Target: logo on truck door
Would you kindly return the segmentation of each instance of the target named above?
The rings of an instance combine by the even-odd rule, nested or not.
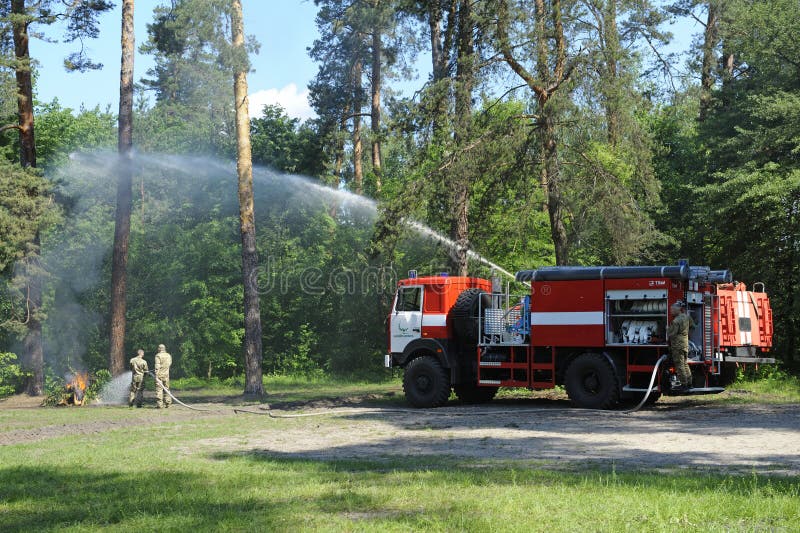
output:
[[[654,287],[666,286],[666,280],[653,280],[649,281],[649,286]]]

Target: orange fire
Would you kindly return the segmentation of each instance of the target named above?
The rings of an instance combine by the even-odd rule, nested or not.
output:
[[[84,405],[86,387],[88,382],[88,374],[77,372],[73,374],[71,379],[66,383],[67,399],[65,403],[80,406]]]

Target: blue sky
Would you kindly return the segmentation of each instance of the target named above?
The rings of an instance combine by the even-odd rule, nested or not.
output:
[[[248,77],[252,111],[260,108],[267,103],[281,103],[293,117],[307,118],[311,112],[306,99],[306,86],[316,73],[317,67],[308,57],[307,49],[318,36],[314,20],[317,9],[312,0],[243,0],[246,33],[255,36],[261,46],[260,53],[251,58],[254,70]],[[86,42],[90,57],[105,66],[102,70],[84,73],[66,73],[63,68],[63,59],[72,49],[72,44],[48,43],[38,39],[31,42],[31,53],[40,63],[37,85],[37,97],[40,102],[48,102],[57,97],[62,106],[78,110],[82,104],[89,108],[99,104],[102,110],[109,104],[115,114],[118,106],[120,55],[120,1],[116,0],[117,7],[102,17],[100,38]],[[146,24],[151,23],[153,8],[165,2],[161,0],[136,0],[134,17],[137,47],[147,39]],[[137,54],[135,61],[135,79],[139,80],[153,64],[150,57]],[[55,27],[48,29],[48,37],[59,38],[63,32]]]
[[[308,56],[307,49],[319,35],[314,22],[317,9],[312,0],[243,0],[246,33],[255,36],[261,46],[259,54],[251,58],[254,71],[248,75],[251,115],[265,105],[278,103],[284,107],[290,116],[303,119],[314,115],[307,101],[307,86],[316,73],[317,67]],[[73,44],[50,43],[35,39],[31,43],[31,55],[41,63],[36,88],[39,102],[49,102],[57,97],[62,106],[77,110],[83,105],[90,108],[99,105],[103,110],[108,106],[116,114],[118,106],[118,82],[120,59],[120,0],[116,0],[117,7],[102,17],[100,38],[86,42],[91,59],[104,64],[103,70],[84,73],[66,73],[62,66],[64,57],[74,50]],[[135,0],[135,24],[137,47],[146,40],[146,25],[152,22],[153,7],[163,4],[164,0]],[[700,31],[700,26],[689,18],[668,28],[676,35],[669,51],[682,51],[687,49],[691,40],[691,35]],[[141,79],[152,65],[151,57],[137,54],[135,61],[135,80]],[[63,32],[59,27],[48,28],[48,38],[59,38]],[[413,90],[420,85],[418,81],[402,84]]]

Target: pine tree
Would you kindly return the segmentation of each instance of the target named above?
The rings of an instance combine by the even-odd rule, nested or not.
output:
[[[570,80],[575,64],[574,58],[568,58],[567,35],[564,30],[562,4],[560,0],[535,0],[534,26],[528,29],[526,35],[532,37],[535,43],[535,66],[533,70],[527,68],[519,57],[516,42],[510,34],[510,29],[526,15],[517,8],[511,10],[508,0],[503,0],[497,3],[497,46],[503,59],[534,93],[537,102],[536,125],[540,133],[542,160],[540,182],[545,198],[545,209],[549,216],[557,265],[566,265],[569,261],[569,244],[565,221],[567,214],[566,203],[563,195],[559,155],[558,132],[558,110],[552,100],[559,91],[568,91],[566,85]]]
[[[19,162],[24,169],[37,167],[33,101],[33,81],[29,43],[32,25],[48,25],[65,18],[68,22],[65,40],[69,42],[97,36],[99,31],[97,16],[111,8],[112,4],[103,0],[84,0],[67,3],[45,0],[26,4],[25,0],[11,0],[0,5],[3,26],[11,30],[15,57],[13,65],[16,79],[18,118],[17,123],[0,127],[0,131],[17,130],[19,134]],[[23,359],[32,372],[32,378],[29,383],[28,393],[32,395],[42,395],[44,384],[44,353],[42,342],[41,308],[42,304],[42,271],[38,256],[41,237],[37,232],[31,243],[32,252],[25,257],[20,275],[26,288],[26,308],[28,309],[27,330],[23,344],[25,353]],[[82,50],[71,54],[65,60],[65,67],[69,70],[83,71],[102,67],[87,58]]]
[[[246,50],[242,9],[240,0],[231,0],[231,36],[234,76],[234,93],[236,110],[238,191],[239,195],[240,223],[242,243],[242,271],[244,287],[244,319],[245,331],[244,346],[245,368],[245,394],[260,395],[264,394],[262,378],[262,334],[258,288],[258,260],[256,244],[250,128],[246,74],[249,68]]]
[[[132,201],[132,178],[133,170],[131,161],[133,144],[133,80],[135,36],[134,31],[134,0],[123,0],[122,10],[120,87],[118,141],[119,162],[118,173],[115,226],[112,262],[109,369],[112,375],[120,375],[125,369],[125,343],[128,247],[130,232]]]

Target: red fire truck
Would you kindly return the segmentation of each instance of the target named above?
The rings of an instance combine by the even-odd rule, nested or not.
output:
[[[737,363],[775,363],[768,355],[772,342],[772,311],[762,283],[756,283],[751,291],[742,283],[734,282],[730,271],[680,265],[674,266],[600,267],[550,267],[517,272],[516,281],[530,286],[524,294],[514,295],[496,279],[438,276],[419,277],[413,272],[400,282],[388,320],[389,352],[385,357],[385,366],[404,368],[403,388],[409,403],[420,408],[444,405],[453,390],[461,402],[476,403],[492,400],[499,387],[522,387],[537,390],[563,385],[572,402],[578,407],[608,409],[627,399],[642,399],[659,358],[668,352],[669,305],[682,300],[697,327],[690,331],[689,364],[694,378],[689,394],[719,393],[735,379]],[[669,378],[674,370],[665,364],[649,397],[655,401],[661,393],[670,394]]]

